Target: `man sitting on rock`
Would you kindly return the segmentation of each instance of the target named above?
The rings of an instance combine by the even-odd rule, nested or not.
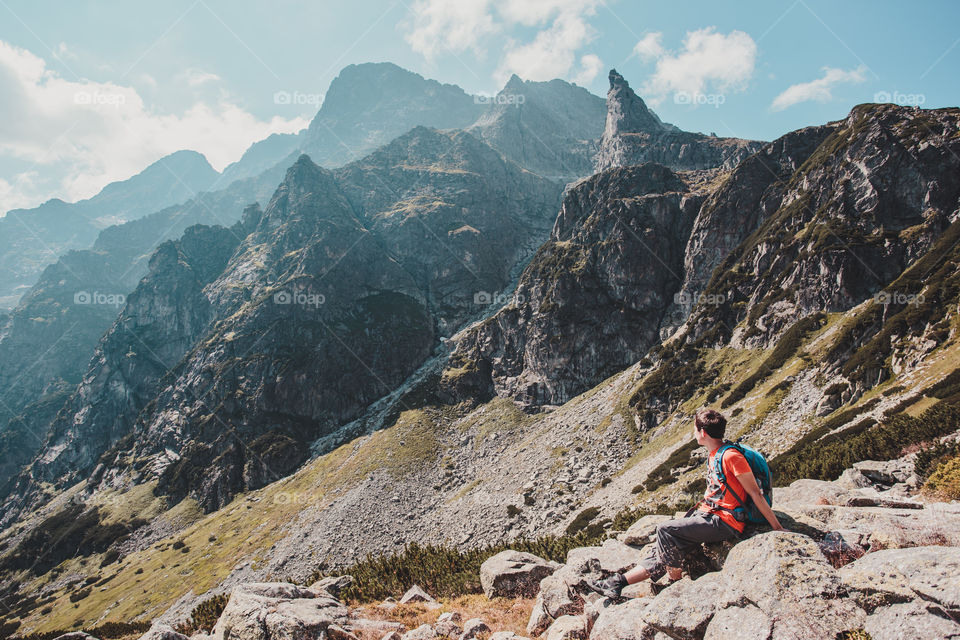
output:
[[[739,538],[746,525],[735,517],[734,510],[749,498],[774,530],[784,530],[766,500],[745,456],[735,448],[726,448],[721,461],[727,487],[717,477],[714,462],[715,453],[724,443],[726,418],[714,409],[702,409],[695,415],[694,436],[698,444],[709,451],[707,486],[704,499],[699,505],[696,514],[662,523],[657,527],[655,547],[637,566],[624,574],[616,574],[602,581],[587,582],[591,588],[604,596],[612,598],[619,597],[623,588],[646,579],[658,580],[667,572],[671,581],[679,580],[682,574],[681,567],[683,557],[704,543],[717,542]],[[740,500],[729,494],[735,491]]]

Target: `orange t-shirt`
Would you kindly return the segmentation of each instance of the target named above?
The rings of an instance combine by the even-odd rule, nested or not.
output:
[[[705,499],[712,499],[721,506],[731,510],[741,505],[730,492],[735,491],[745,504],[749,504],[750,499],[742,485],[736,477],[740,474],[753,472],[743,454],[735,449],[728,449],[723,455],[722,461],[724,475],[731,490],[723,493],[724,488],[717,477],[715,470],[715,451],[709,455],[707,480],[708,484],[705,494]],[[705,503],[700,503],[700,510],[710,513],[715,513],[726,523],[739,532],[743,532],[746,523],[737,521],[731,512],[711,507]]]

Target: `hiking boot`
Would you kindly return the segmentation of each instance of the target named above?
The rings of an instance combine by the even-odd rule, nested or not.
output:
[[[622,574],[615,574],[605,579],[597,581],[587,579],[586,584],[589,588],[605,597],[613,599],[621,597],[622,590],[627,586],[627,582]]]

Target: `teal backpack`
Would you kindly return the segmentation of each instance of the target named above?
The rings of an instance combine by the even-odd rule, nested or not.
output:
[[[732,512],[736,521],[763,525],[766,521],[751,499],[747,505],[742,501],[735,491],[731,489],[724,475],[722,463],[722,456],[728,449],[735,449],[744,455],[755,477],[763,495],[767,503],[772,507],[773,500],[772,493],[772,476],[769,465],[765,457],[758,451],[746,445],[727,441],[716,451],[714,462],[716,476],[724,488],[724,492],[730,492],[739,504]],[[715,504],[709,504],[715,508],[731,511]]]

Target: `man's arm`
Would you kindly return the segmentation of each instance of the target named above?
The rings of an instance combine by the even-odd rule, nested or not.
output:
[[[739,481],[760,512],[775,531],[783,530],[783,526],[779,522],[776,516],[763,496],[761,491],[752,472],[749,472],[736,475],[737,480]]]

